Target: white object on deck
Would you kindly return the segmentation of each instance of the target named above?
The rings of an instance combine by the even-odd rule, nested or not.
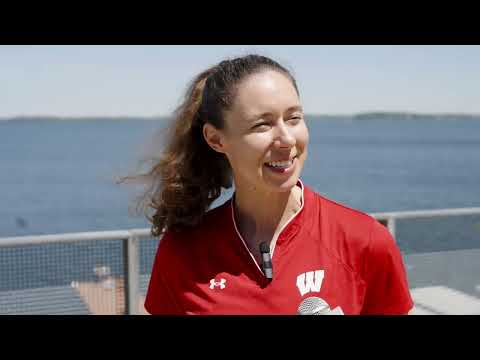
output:
[[[480,299],[457,290],[442,286],[429,286],[431,287],[415,288],[411,290],[411,295],[416,306],[413,314],[422,314],[431,313],[430,309],[436,312],[434,313],[445,315],[467,315],[480,314]]]

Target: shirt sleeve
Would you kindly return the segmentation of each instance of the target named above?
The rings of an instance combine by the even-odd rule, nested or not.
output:
[[[168,284],[165,280],[165,269],[169,267],[166,242],[170,236],[167,232],[160,241],[157,249],[146,296],[144,306],[148,313],[155,315],[180,315],[181,313],[180,309],[176,302],[168,286]]]
[[[406,314],[413,308],[413,302],[410,293],[406,272],[400,251],[388,229],[377,221],[375,221],[372,229],[369,246],[364,263],[364,278],[366,282],[366,292],[362,309],[361,314],[394,315]]]

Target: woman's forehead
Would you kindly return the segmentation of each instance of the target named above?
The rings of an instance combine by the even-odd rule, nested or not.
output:
[[[282,113],[296,107],[301,107],[299,98],[294,85],[288,77],[276,71],[264,71],[264,72],[252,75],[247,78],[238,85],[232,110],[243,117],[247,118],[265,113]]]

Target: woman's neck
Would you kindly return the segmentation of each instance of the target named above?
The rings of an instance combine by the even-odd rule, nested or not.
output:
[[[302,190],[296,185],[290,192],[264,192],[253,189],[241,187],[236,188],[234,201],[235,217],[238,225],[239,231],[247,244],[252,253],[256,253],[261,242],[265,242],[274,245],[275,241],[278,236],[281,229],[286,223],[301,207],[301,202]]]

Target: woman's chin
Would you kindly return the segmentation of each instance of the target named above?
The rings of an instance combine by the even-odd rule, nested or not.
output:
[[[284,179],[278,179],[272,178],[264,179],[266,184],[271,191],[282,192],[287,192],[289,191],[296,186],[299,176],[295,174],[296,175],[292,174],[288,178]]]

